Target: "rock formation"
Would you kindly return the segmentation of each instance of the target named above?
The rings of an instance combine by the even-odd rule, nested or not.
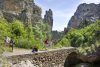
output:
[[[99,19],[100,19],[100,4],[96,4],[92,3],[90,4],[82,3],[84,4],[80,4],[77,9],[75,13],[74,12],[74,16],[72,16],[68,24],[68,28],[72,28],[70,27],[75,28],[81,28],[86,26],[92,23],[88,21],[90,21],[94,22],[95,21]]]
[[[62,39],[64,35],[64,32],[62,31],[58,32],[60,31],[54,30],[56,31],[52,31],[52,37],[53,43],[56,43]]]
[[[52,30],[53,24],[53,13],[51,9],[50,9],[47,11],[46,12],[44,16],[44,23],[46,23],[50,25],[51,26],[51,30]]]
[[[52,31],[52,40],[55,42],[59,40],[61,36],[61,34],[57,31]]]
[[[74,53],[68,54],[70,55],[66,58],[65,62],[64,67],[81,67],[81,66],[86,67],[93,67],[91,66],[96,67],[100,67],[100,47],[98,48],[97,49],[97,50],[91,54],[89,55],[81,55],[78,53]],[[78,66],[78,65],[79,65],[80,66]]]
[[[41,10],[36,4],[35,6],[34,0],[0,0],[0,17],[2,16],[1,14],[3,14],[3,16],[7,21],[13,21],[15,19],[20,20],[26,24],[34,24],[34,22],[39,22],[37,21],[41,19]]]

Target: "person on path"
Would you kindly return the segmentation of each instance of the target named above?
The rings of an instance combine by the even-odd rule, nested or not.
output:
[[[10,42],[11,38],[7,36],[5,38],[5,45],[8,46],[10,45]]]
[[[47,38],[44,42],[45,46],[46,51],[48,46],[49,46],[49,42]]]
[[[32,50],[33,54],[35,52],[38,52],[38,49],[35,45]]]
[[[10,43],[10,47],[12,47],[12,52],[13,50],[13,46],[14,48],[15,43],[13,39],[14,38],[11,38]]]

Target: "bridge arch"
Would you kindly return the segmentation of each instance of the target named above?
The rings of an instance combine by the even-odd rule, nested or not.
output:
[[[79,57],[78,53],[76,52],[70,52],[72,53],[68,54],[67,58],[66,58],[64,63],[64,67],[74,67],[78,64],[82,62],[78,57]]]

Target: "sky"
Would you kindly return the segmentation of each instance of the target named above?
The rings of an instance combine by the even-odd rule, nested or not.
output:
[[[66,26],[67,28],[67,25],[70,19],[74,14],[79,4],[84,3],[89,3],[87,4],[92,3],[96,3],[96,4],[100,3],[100,0],[35,0],[35,2],[40,8],[41,6],[42,12],[42,18],[44,15],[46,10],[47,10],[51,9],[53,12],[53,21],[54,19],[53,24],[53,30],[62,31],[63,31]]]

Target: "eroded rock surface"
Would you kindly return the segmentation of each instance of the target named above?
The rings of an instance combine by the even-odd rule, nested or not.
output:
[[[68,28],[72,27],[73,28],[81,28],[86,26],[92,23],[88,21],[90,21],[94,22],[95,21],[99,19],[100,19],[100,4],[96,4],[92,3],[90,4],[82,3],[84,4],[80,4],[77,9],[73,16],[71,18],[68,24]]]
[[[39,21],[41,18],[41,8],[37,6],[34,2],[34,0],[0,0],[0,17],[2,17],[3,16],[6,20],[12,22],[10,21],[16,20],[14,19],[21,20],[23,23],[28,24],[34,24],[34,23]]]

